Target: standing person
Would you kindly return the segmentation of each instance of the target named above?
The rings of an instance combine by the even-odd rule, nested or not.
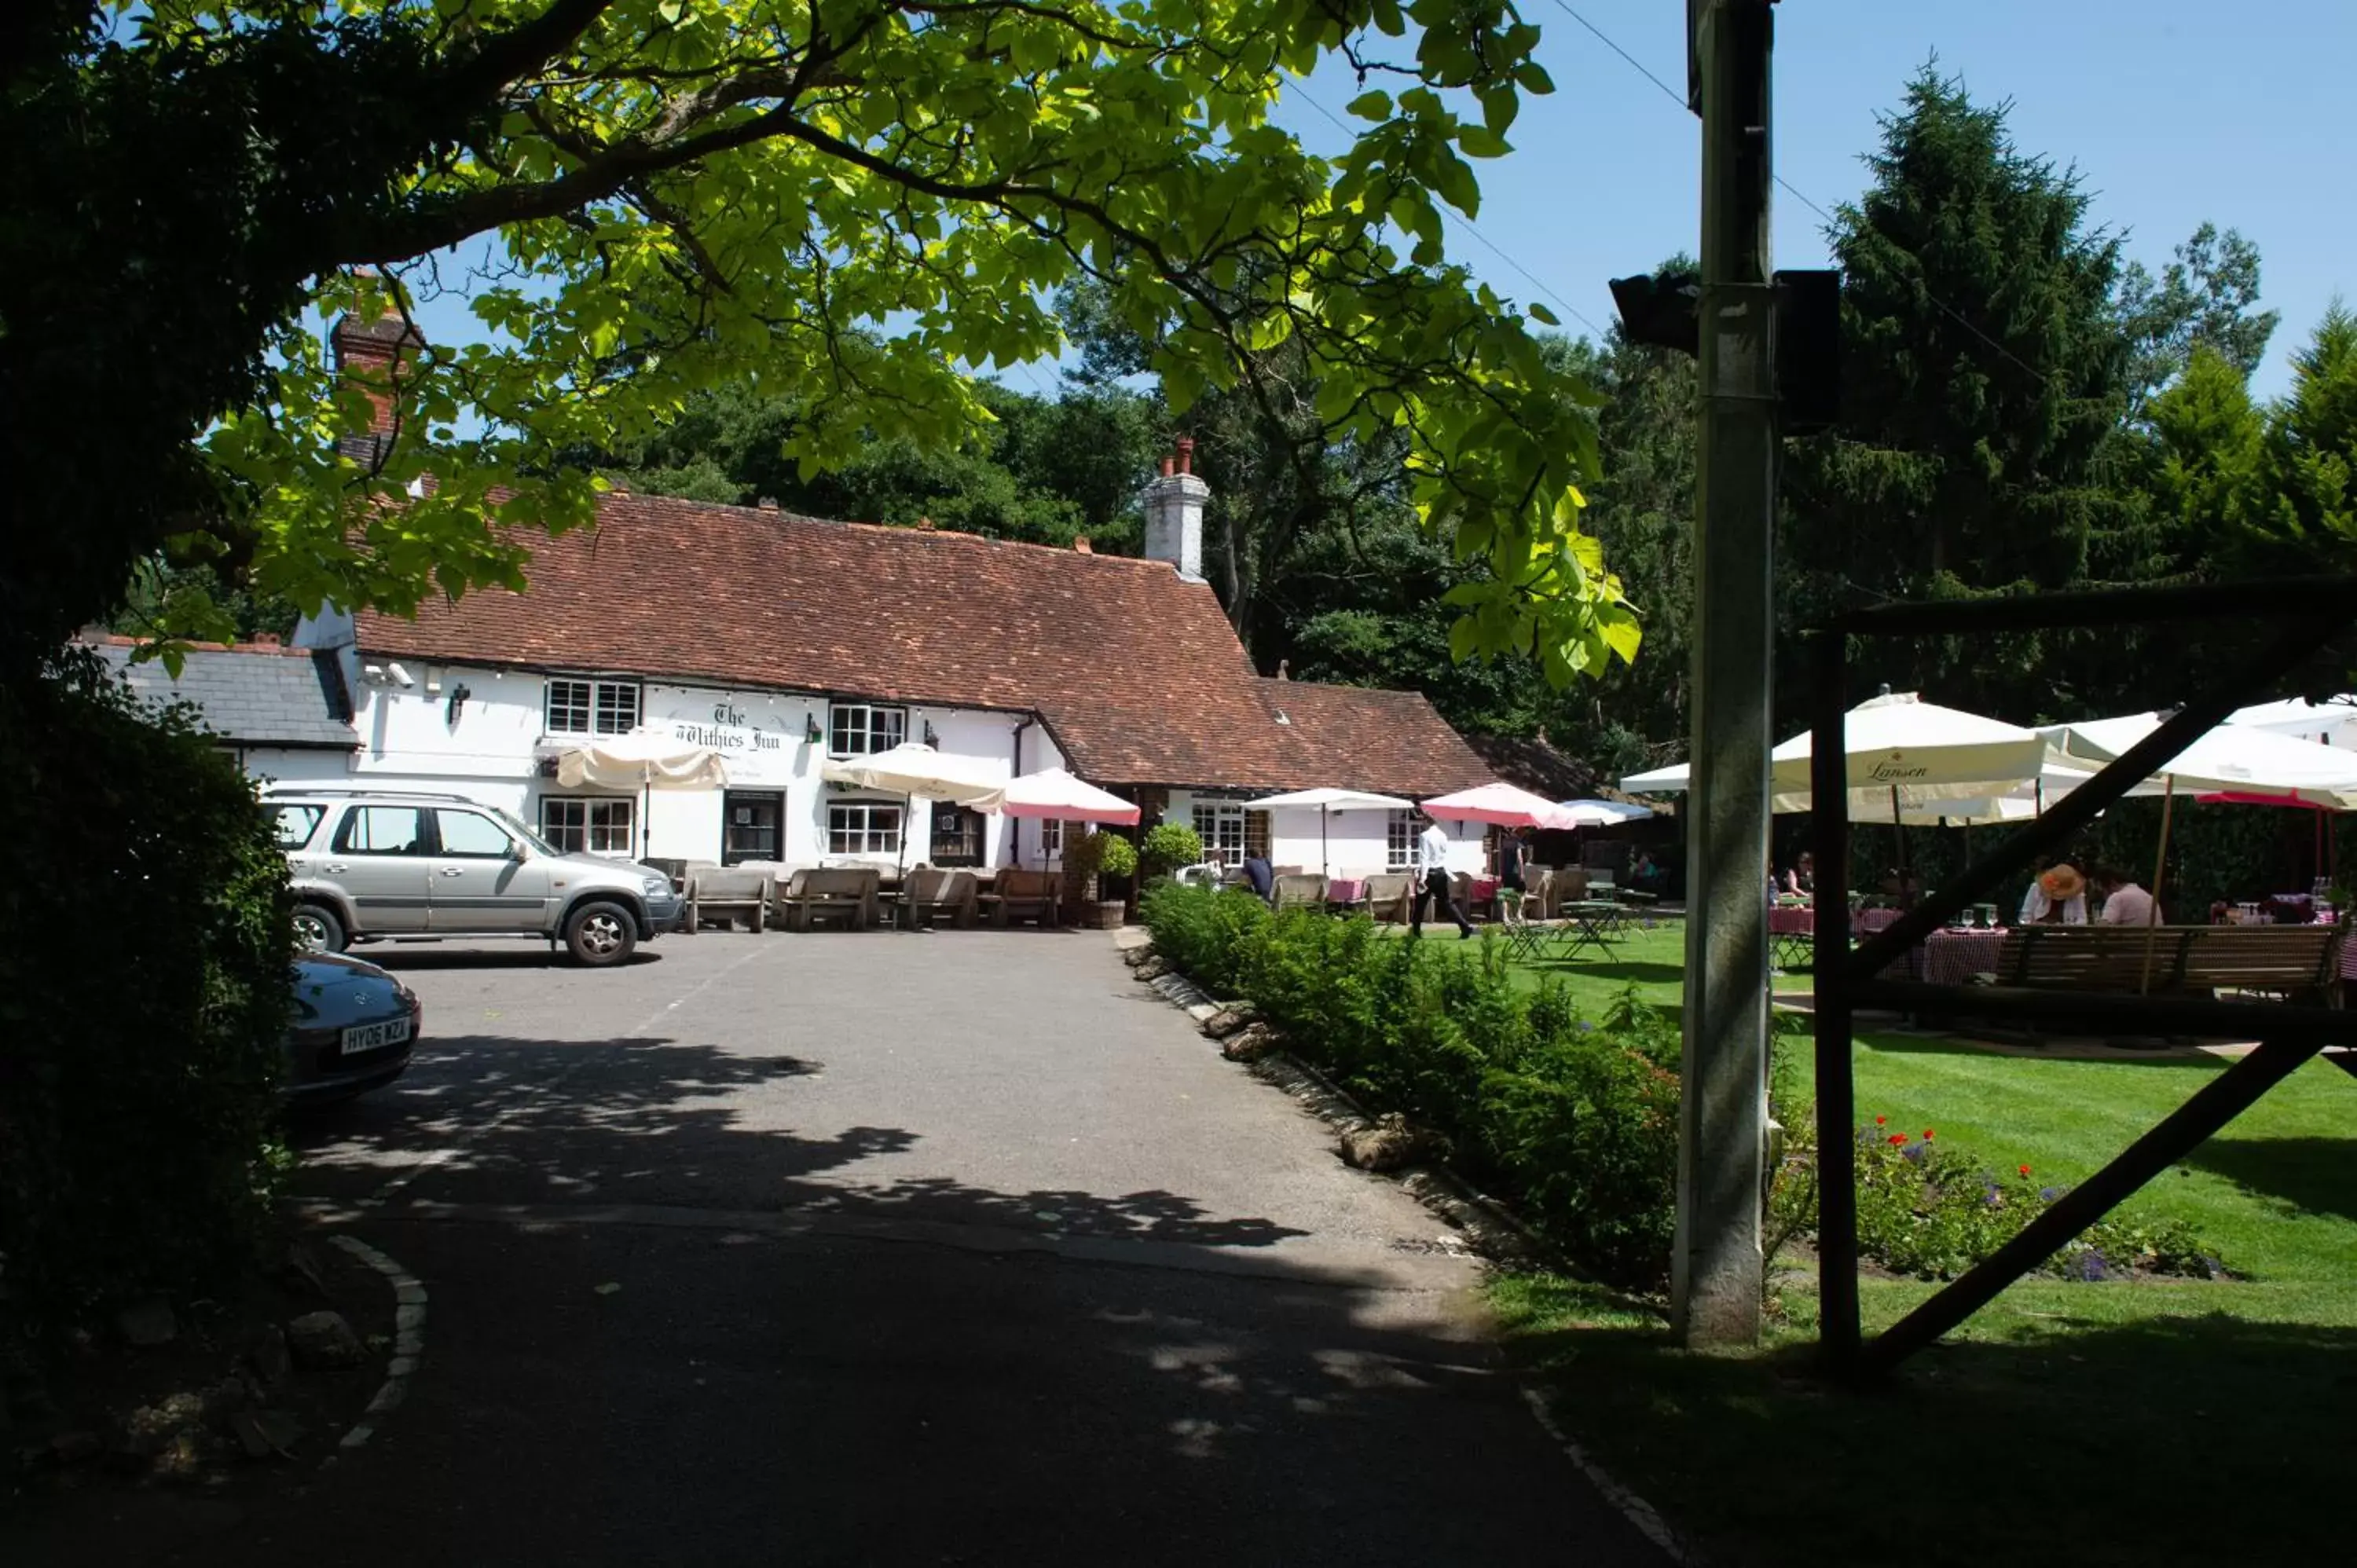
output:
[[[2093,875],[2093,884],[2104,897],[2098,919],[2101,924],[2142,927],[2158,923],[2158,902],[2126,873],[2111,867],[2098,867]]]
[[[1426,823],[1416,841],[1416,867],[1419,884],[1411,908],[1411,935],[1419,935],[1427,901],[1436,901],[1440,914],[1458,925],[1461,940],[1474,936],[1472,924],[1454,906],[1447,866],[1448,836],[1437,823],[1429,820],[1419,806],[1415,815]]]

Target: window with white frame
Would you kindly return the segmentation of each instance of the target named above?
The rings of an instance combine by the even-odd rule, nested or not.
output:
[[[834,703],[830,712],[830,754],[836,757],[866,755],[888,750],[903,743],[907,728],[907,709],[863,703]]]
[[[1389,813],[1386,831],[1386,866],[1391,872],[1413,870],[1415,865],[1416,846],[1419,832],[1415,820],[1410,811],[1394,811]]]
[[[898,803],[841,802],[830,804],[827,809],[828,854],[898,854],[900,850],[904,809]]]
[[[1203,844],[1206,859],[1225,865],[1240,865],[1245,857],[1246,833],[1245,810],[1241,804],[1226,802],[1197,802],[1192,807],[1193,825]]]
[[[543,796],[540,802],[540,834],[549,844],[562,852],[620,854],[632,854],[635,842],[635,800]]]
[[[1063,852],[1063,822],[1060,819],[1040,819],[1039,823],[1039,836],[1040,853],[1045,857],[1060,857]]]
[[[550,735],[616,735],[628,733],[639,725],[640,714],[640,688],[637,682],[568,677],[551,677],[546,685],[544,733]]]

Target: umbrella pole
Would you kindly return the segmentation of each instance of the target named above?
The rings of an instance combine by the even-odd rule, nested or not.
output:
[[[1901,815],[1898,786],[1892,785],[1889,791],[1892,819],[1896,835],[1900,890],[1900,903],[1902,908],[1907,908],[1906,884],[1910,868],[1907,833]]]
[[[1321,836],[1321,875],[1330,875],[1330,863],[1328,846],[1328,816],[1329,808],[1321,804],[1320,811]]]
[[[2167,775],[2162,822],[2152,884],[2153,917],[2147,924],[2148,933],[2140,977],[2139,993],[2144,994],[2148,990],[2161,911],[2159,902],[2165,872],[2166,855],[2170,834],[2174,799],[2174,774]]]

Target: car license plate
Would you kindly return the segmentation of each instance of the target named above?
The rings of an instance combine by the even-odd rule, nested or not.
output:
[[[404,1017],[383,1022],[349,1026],[342,1033],[341,1054],[348,1055],[359,1054],[407,1041],[411,1034],[411,1021]]]

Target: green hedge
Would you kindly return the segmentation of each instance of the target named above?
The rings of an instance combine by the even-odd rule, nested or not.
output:
[[[145,711],[91,659],[73,657],[37,678],[0,683],[0,756],[8,759],[14,811],[9,875],[0,881],[0,1316],[40,1326],[130,1292],[199,1286],[235,1264],[259,1232],[282,1155],[274,1143],[275,1085],[289,1012],[291,938],[284,859],[235,762],[180,714]]]
[[[1141,910],[1158,952],[1214,993],[1248,998],[1294,1050],[1377,1112],[1395,1111],[1449,1139],[1456,1164],[1514,1200],[1521,1216],[1545,1240],[1606,1280],[1641,1289],[1666,1283],[1674,1229],[1678,1112],[1675,1030],[1641,1006],[1625,1003],[1601,1022],[1581,1017],[1566,989],[1551,982],[1534,993],[1517,987],[1494,940],[1469,947],[1385,938],[1367,918],[1340,919],[1300,909],[1275,916],[1250,894],[1165,884],[1148,892]]]

